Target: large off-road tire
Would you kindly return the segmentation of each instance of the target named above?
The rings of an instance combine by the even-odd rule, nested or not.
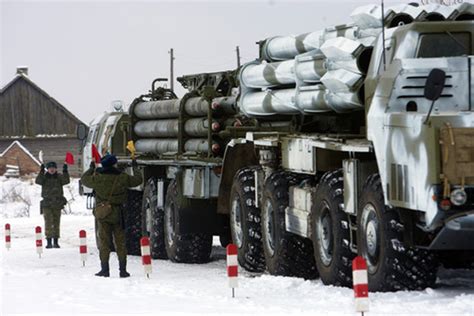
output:
[[[142,208],[142,236],[148,236],[150,241],[150,245],[151,257],[154,259],[168,259],[166,252],[164,237],[164,209],[157,207],[157,178],[150,178],[147,182],[144,189]]]
[[[429,251],[405,246],[403,242],[403,233],[404,227],[400,221],[399,214],[396,209],[387,207],[384,202],[383,192],[380,177],[377,173],[368,178],[363,188],[359,203],[357,222],[358,252],[367,260],[369,291],[421,290],[427,287],[431,287],[435,284],[438,265],[435,255]]]
[[[263,247],[265,256],[265,260],[268,272],[273,275],[301,277],[307,279],[315,279],[318,275],[313,254],[313,247],[311,241],[286,231],[285,218],[285,210],[289,204],[289,187],[298,183],[298,179],[289,173],[281,171],[277,171],[268,178],[264,187],[262,203],[262,225]]]
[[[141,255],[140,246],[140,240],[142,236],[142,212],[141,210],[142,206],[142,202],[143,192],[139,191],[132,190],[128,190],[127,200],[124,207],[125,219],[125,228],[127,251],[128,255]]]
[[[260,209],[255,206],[255,171],[259,171],[259,167],[251,167],[241,169],[236,173],[231,190],[230,199],[230,226],[233,243],[238,247],[238,261],[241,266],[248,271],[253,272],[263,272],[265,269],[265,260],[262,243]]]
[[[344,204],[343,191],[343,175],[342,170],[335,170],[324,174],[317,186],[314,196],[311,215],[312,239],[316,264],[322,282],[327,285],[345,286],[348,287],[352,286],[352,272],[351,263],[355,255],[350,249],[350,230],[349,221],[343,209]]]
[[[180,233],[178,229],[181,219],[179,209],[192,206],[190,200],[184,197],[180,192],[176,179],[171,181],[167,190],[164,214],[165,240],[166,252],[169,259],[174,262],[185,263],[204,263],[209,261],[212,249],[212,234],[204,233]]]

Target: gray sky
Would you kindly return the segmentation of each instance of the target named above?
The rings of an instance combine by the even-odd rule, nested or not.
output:
[[[232,69],[236,67],[235,47],[239,44],[243,63],[258,57],[258,47],[254,43],[269,36],[306,33],[328,26],[350,22],[349,14],[357,6],[375,2],[362,0],[344,1],[340,0],[286,1],[270,0],[248,1],[44,1],[0,0],[0,87],[12,80],[18,65],[28,65],[31,79],[75,114],[87,123],[97,115],[109,109],[111,100],[121,99],[127,103],[149,90],[152,78],[169,76],[169,48],[173,47],[175,51],[175,74],[178,75]],[[386,1],[388,4],[408,1]],[[184,89],[177,89],[179,95],[183,95]]]

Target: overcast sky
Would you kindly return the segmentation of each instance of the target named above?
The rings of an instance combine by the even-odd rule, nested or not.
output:
[[[350,22],[349,14],[355,7],[374,2],[362,0],[344,1],[339,0],[287,1],[270,0],[250,1],[44,1],[0,0],[0,87],[9,82],[14,77],[17,65],[28,65],[31,79],[86,123],[109,108],[112,100],[123,100],[128,103],[138,96],[148,91],[153,77],[169,77],[169,48],[175,48],[175,74],[178,75],[232,69],[236,67],[235,47],[239,44],[243,62],[255,59],[258,55],[257,41],[270,36],[305,33],[328,26]],[[389,1],[385,3],[407,3],[408,1]],[[179,95],[183,94],[183,89],[177,90]]]

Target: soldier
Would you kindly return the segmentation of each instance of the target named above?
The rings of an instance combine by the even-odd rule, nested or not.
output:
[[[116,168],[117,158],[113,155],[107,155],[101,159],[102,168],[95,169],[95,165],[92,161],[90,168],[85,172],[81,178],[82,184],[95,190],[96,198],[96,205],[94,212],[98,225],[99,247],[99,252],[101,263],[101,269],[95,276],[110,277],[109,267],[110,245],[113,237],[119,262],[120,277],[123,278],[131,276],[126,270],[127,251],[125,242],[124,219],[124,210],[123,205],[127,197],[127,188],[135,187],[142,183],[142,177],[138,169],[135,160],[132,161],[133,172],[133,176],[128,175]],[[108,212],[103,212],[102,209],[108,209]]]
[[[68,168],[67,164],[63,164],[63,173],[59,174],[57,171],[57,164],[54,162],[48,162],[46,166],[42,164],[41,169],[36,179],[35,183],[42,186],[42,192],[41,194],[43,199],[40,204],[40,212],[44,215],[45,225],[45,232],[47,243],[46,248],[60,248],[58,241],[60,234],[60,222],[61,212],[67,201],[63,194],[63,186],[70,182],[70,178],[68,172]],[[48,171],[45,174],[45,167]]]

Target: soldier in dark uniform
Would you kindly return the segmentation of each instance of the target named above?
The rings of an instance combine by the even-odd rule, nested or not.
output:
[[[132,162],[133,170],[133,177],[121,171],[116,168],[117,158],[113,155],[107,155],[101,159],[102,168],[95,168],[95,164],[92,161],[90,169],[85,172],[81,178],[82,184],[90,188],[94,189],[96,196],[96,206],[106,202],[110,203],[112,210],[106,217],[100,219],[95,209],[94,212],[98,225],[99,247],[99,252],[101,263],[101,269],[95,276],[110,277],[109,267],[110,245],[113,237],[117,254],[119,261],[120,277],[129,277],[130,275],[126,270],[127,251],[126,247],[124,225],[124,214],[127,210],[122,207],[127,197],[127,188],[136,187],[142,183],[142,177],[138,169],[135,161]]]
[[[47,243],[46,248],[60,248],[58,241],[60,234],[60,222],[61,212],[63,208],[67,203],[63,193],[63,186],[70,182],[70,178],[68,172],[67,164],[63,164],[63,173],[59,174],[57,171],[57,166],[55,162],[49,162],[45,165],[47,166],[41,165],[41,169],[35,181],[37,184],[42,186],[42,199],[40,206],[40,212],[44,215],[45,225],[45,232]],[[47,172],[44,171],[46,167]]]

